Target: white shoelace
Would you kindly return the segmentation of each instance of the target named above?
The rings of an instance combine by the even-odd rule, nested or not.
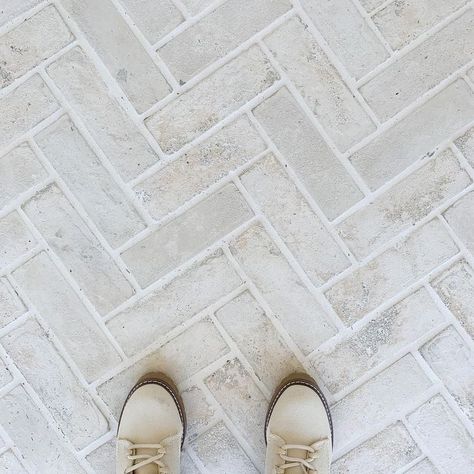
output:
[[[140,461],[136,464],[134,464],[125,470],[125,474],[129,474],[142,467],[151,464],[156,464],[159,468],[159,474],[170,474],[166,467],[164,463],[160,460],[166,453],[165,448],[160,444],[133,444],[129,446],[129,452],[128,459],[134,461]],[[146,449],[155,450],[158,452],[154,455],[146,454],[137,454],[136,451],[138,449]]]
[[[317,474],[317,469],[310,463],[319,457],[319,447],[327,440],[322,440],[310,446],[295,444],[285,444],[280,447],[279,455],[285,463],[281,465],[275,466],[276,470],[276,474],[284,474],[285,469],[296,467],[300,467],[302,473],[306,474],[313,473]],[[305,451],[310,454],[304,459],[298,457],[288,456],[287,453],[289,449],[295,449]]]

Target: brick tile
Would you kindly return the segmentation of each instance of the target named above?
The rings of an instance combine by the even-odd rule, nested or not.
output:
[[[12,451],[7,451],[0,456],[0,474],[10,474],[12,473],[17,474],[27,474],[27,472],[22,466],[17,458]]]
[[[453,473],[468,473],[474,471],[474,443],[473,439],[457,417],[441,396],[435,396],[408,416],[408,421],[417,437],[427,449],[431,458],[443,472]]]
[[[429,459],[426,458],[420,462],[408,470],[407,469],[406,474],[439,474],[439,472],[431,462]]]
[[[166,153],[175,152],[233,112],[273,84],[278,78],[278,74],[274,70],[257,45],[249,49],[202,81],[197,85],[163,108],[147,120],[147,125]],[[188,112],[193,109],[193,113]]]
[[[311,0],[302,0],[301,4],[317,28],[352,76],[358,78],[371,70],[386,59],[388,55],[381,42],[370,28],[367,23],[350,0],[340,0],[336,3],[332,2],[315,2]]]
[[[294,354],[290,350],[270,320],[250,294],[246,291],[225,305],[216,312],[216,317],[225,330],[236,343],[239,349],[250,364],[259,378],[273,391],[284,377],[296,372],[304,371]]]
[[[158,3],[153,0],[123,0],[121,2],[127,13],[145,36],[149,42],[154,43],[170,32],[182,22],[183,18],[180,12],[171,0],[162,0]]]
[[[2,65],[0,69],[0,88],[8,85],[50,56],[54,54],[73,40],[73,36],[53,6],[48,6],[9,32],[0,37],[0,56],[2,60]]]
[[[452,197],[472,183],[471,179],[451,151],[447,149],[434,159],[395,185],[387,191],[373,200],[370,205],[360,209],[338,225],[338,232],[354,254],[359,258],[363,258],[376,248],[410,227],[448,199]]]
[[[6,366],[4,362],[0,359],[0,388],[9,383],[13,380],[13,378],[9,370]],[[0,444],[1,447],[3,445],[1,444]]]
[[[180,470],[182,474],[200,474],[200,472],[186,451],[182,454],[181,459]]]
[[[213,136],[169,164],[138,185],[135,190],[152,216],[158,219],[173,211],[195,196],[220,180],[236,168],[243,165],[250,159],[264,151],[266,146],[246,117],[243,117],[222,129]]]
[[[48,423],[22,387],[18,386],[0,399],[0,422],[9,435],[20,450],[24,461],[32,472],[47,472],[53,474],[68,472],[81,473],[85,472],[69,450],[65,447],[57,434]]]
[[[301,110],[287,90],[284,87],[253,110],[256,117],[298,177],[329,219],[335,218],[362,198],[363,196],[346,170],[328,146],[317,130]]]
[[[354,154],[350,159],[352,163],[372,189],[376,189],[390,179],[394,177],[418,159],[434,153],[439,143],[446,139],[473,119],[472,111],[474,107],[474,94],[463,80],[458,80],[447,87],[435,96],[412,112],[403,120],[397,123]]]
[[[52,185],[39,193],[24,205],[24,211],[47,242],[50,247],[62,261],[79,285],[81,289],[101,313],[106,313],[133,295],[134,291],[116,264],[84,222],[68,200],[56,186]]]
[[[449,224],[471,253],[474,253],[474,192],[470,192],[457,201],[457,202],[444,213],[444,216]]]
[[[345,397],[332,408],[332,414],[334,429],[335,446],[341,448],[361,436],[376,424],[380,424],[404,413],[414,398],[422,394],[432,384],[411,355],[407,355],[360,387]]]
[[[353,449],[348,453],[333,463],[331,467],[331,472],[335,474],[371,474],[395,472],[416,459],[421,453],[418,447],[402,423],[397,422],[382,431],[372,438]]]
[[[291,8],[291,3],[287,0],[228,0],[198,22],[175,37],[161,48],[158,52],[177,79],[181,82],[186,82],[194,75],[202,70],[207,66],[223,56],[255,34]]]
[[[198,386],[193,386],[181,392],[181,394],[186,410],[187,430],[186,435],[187,440],[194,439],[197,435],[199,433],[209,428],[214,418],[215,412],[215,408],[208,403],[202,390]]]
[[[365,8],[368,13],[369,13],[381,5],[386,1],[384,0],[359,0],[361,5]]]
[[[263,40],[298,89],[308,106],[322,124],[328,134],[342,151],[350,147],[375,130],[374,124],[342,79],[337,71],[317,42],[307,29],[306,25],[298,17],[291,19]]]
[[[117,420],[128,392],[142,375],[155,371],[167,373],[178,384],[190,377],[208,365],[226,354],[229,350],[225,342],[211,321],[206,319],[198,322],[176,337],[172,339],[157,350],[141,359],[133,365],[127,368],[99,386],[98,393],[109,407]],[[187,348],[186,352],[182,348]]]
[[[455,141],[456,146],[458,147],[471,166],[474,166],[474,127],[472,127],[462,136]]]
[[[192,15],[195,15],[201,12],[206,8],[214,3],[214,1],[212,0],[182,0],[181,2],[188,10]]]
[[[444,317],[433,302],[425,289],[421,289],[384,311],[357,332],[352,333],[333,348],[322,352],[313,359],[312,364],[317,374],[317,379],[323,381],[328,389],[334,392],[339,390],[382,362],[388,360],[404,348],[429,331],[444,322]]]
[[[458,319],[469,334],[474,338],[474,271],[464,259],[455,264],[432,282],[432,284],[442,300],[448,308]]]
[[[391,46],[395,49],[400,49],[439,22],[448,15],[454,12],[468,2],[468,0],[417,0],[415,3],[408,0],[400,0],[395,2],[390,3],[373,17],[374,22]]]
[[[233,184],[229,184],[220,190],[199,203],[167,224],[159,228],[150,235],[122,253],[125,262],[142,286],[147,286],[227,234],[241,224],[252,217],[252,212],[239,192]],[[156,249],[161,249],[157,254]]]
[[[474,371],[474,353],[466,344],[453,327],[449,327],[426,344],[421,349],[421,353],[424,358],[441,380],[461,408],[472,421],[474,421],[474,381],[472,375]]]
[[[351,324],[381,304],[385,299],[389,298],[416,281],[416,280],[432,270],[458,252],[457,247],[442,224],[437,220],[432,220],[411,234],[393,247],[391,247],[331,287],[326,293],[327,298],[344,322]]]
[[[255,284],[274,312],[276,317],[303,352],[308,353],[333,335],[335,331],[326,314],[316,299],[303,284],[274,243],[260,226],[253,226],[231,243],[231,250],[248,276]]]
[[[116,446],[115,439],[113,439],[108,442],[100,446],[85,457],[88,461],[96,472],[102,474],[116,474],[116,469],[114,461],[116,454]]]
[[[0,12],[0,25],[2,25],[18,16],[22,13],[33,7],[41,2],[41,0],[11,0],[3,3]]]
[[[96,70],[80,48],[76,48],[63,56],[46,69],[48,73],[74,110],[81,118],[88,130],[124,180],[129,180],[139,175],[148,167],[157,161],[158,157],[114,97],[109,92],[106,86],[100,78]],[[100,16],[97,10],[93,9],[95,15]]]
[[[6,278],[0,278],[0,329],[15,320],[19,316],[23,314],[26,310],[15,291]]]
[[[243,474],[256,474],[259,472],[251,462],[236,440],[228,429],[223,423],[219,423],[192,443],[191,447],[196,453],[205,468],[207,473],[212,474],[221,474],[228,471],[229,465],[236,472]]]
[[[120,362],[120,358],[94,319],[45,253],[42,253],[33,258],[13,272],[13,276],[43,318],[55,333],[87,380],[92,381]]]
[[[139,113],[143,112],[170,92],[170,88],[158,67],[144,49],[110,0],[104,0],[98,3],[94,0],[63,0],[62,4],[72,19],[79,27],[108,69],[110,73],[117,81]],[[108,28],[104,28],[104,19],[107,19]]]
[[[0,158],[0,209],[21,194],[40,182],[48,176],[46,172],[30,148],[27,144],[21,144],[6,155]]]
[[[349,262],[346,256],[319,218],[312,210],[282,167],[273,156],[269,155],[257,163],[240,177],[241,181],[283,240],[314,284],[318,285],[323,283],[349,266]]]
[[[62,118],[39,134],[35,139],[47,158],[84,208],[96,225],[112,246],[122,245],[145,226],[143,222],[125,194],[120,188],[85,141],[75,126],[67,116]]]
[[[0,219],[0,268],[12,264],[15,260],[34,248],[37,242],[28,228],[22,219],[16,211],[15,211]]]
[[[106,433],[108,429],[108,423],[98,408],[90,395],[81,385],[69,367],[48,339],[47,335],[36,321],[30,320],[23,325],[17,328],[1,339],[1,344],[5,348],[15,364],[50,412],[62,430],[78,450],[85,447],[97,438]]]
[[[54,98],[44,82],[38,75],[35,75],[20,85],[14,90],[4,97],[0,98],[0,109],[2,112],[0,115],[0,146],[4,146],[13,140],[18,138],[57,110],[58,106]]]

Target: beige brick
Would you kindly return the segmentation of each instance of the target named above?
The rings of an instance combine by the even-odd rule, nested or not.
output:
[[[338,2],[317,2],[310,0],[302,0],[301,3],[311,20],[351,75],[358,78],[372,70],[376,66],[388,58],[388,53],[384,48],[381,42],[370,28],[366,21],[358,11],[354,3],[349,0],[338,0]]]
[[[374,22],[393,49],[400,49],[452,13],[467,3],[469,0],[418,0],[414,2],[407,0],[399,0],[390,3],[373,17]]]
[[[0,88],[5,87],[37,65],[64,47],[73,40],[73,36],[53,6],[48,6],[12,30],[0,37],[0,55],[2,62],[0,69]]]
[[[143,112],[170,92],[170,88],[159,69],[135,36],[110,0],[103,0],[99,2],[92,0],[62,0],[62,4],[72,19],[79,27],[112,75],[123,89],[138,112]]]
[[[265,150],[265,144],[245,116],[222,129],[213,136],[172,162],[138,185],[135,189],[136,193],[141,196],[145,206],[154,218],[158,219],[173,211],[192,198],[220,180],[236,168],[243,165],[250,159]]]
[[[462,136],[455,141],[456,146],[459,148],[471,166],[474,167],[474,127],[472,127]]]
[[[30,148],[27,144],[21,144],[6,155],[0,158],[0,209],[14,199],[47,177],[46,172]]]
[[[307,104],[340,150],[345,150],[350,147],[375,130],[374,124],[342,79],[334,66],[301,20],[296,16],[263,39],[265,43],[293,82]]]
[[[47,472],[53,474],[61,474],[68,472],[80,474],[85,472],[69,450],[63,444],[62,440],[48,423],[22,387],[18,386],[7,394],[0,398],[0,422],[21,452],[23,460],[31,472]]]
[[[474,11],[469,9],[464,15],[449,24],[419,46],[386,68],[361,88],[361,93],[381,120],[387,120],[471,60],[474,54]]]
[[[133,365],[127,368],[99,386],[98,392],[101,397],[110,408],[115,417],[118,418],[129,389],[131,389],[140,377],[149,372],[158,371],[170,374],[175,383],[179,384],[227,353],[229,350],[225,342],[211,321],[206,319],[198,322],[176,337],[172,339],[157,350],[141,359]]]
[[[42,132],[36,138],[38,144],[48,159],[99,229],[113,247],[121,245],[146,226],[127,197],[104,167],[99,159],[89,147],[75,126],[67,116],[62,118]]]
[[[438,395],[424,404],[408,416],[408,421],[417,437],[424,445],[431,458],[445,473],[468,473],[474,471],[474,442],[472,437],[442,397]]]
[[[34,320],[29,320],[23,325],[17,328],[1,339],[1,343],[15,364],[50,412],[62,430],[78,450],[85,447],[97,438],[106,433],[108,429],[108,423],[98,408],[90,395],[81,385],[67,364],[52,345],[43,329]]]
[[[320,353],[313,359],[312,364],[317,374],[317,379],[323,381],[328,389],[334,392],[339,390],[359,377],[367,371],[388,360],[429,331],[435,328],[444,322],[444,317],[429,296],[425,289],[421,289],[384,311],[355,333],[352,333],[333,348]]]
[[[432,284],[442,300],[448,308],[458,319],[469,334],[474,338],[474,271],[465,260],[461,260],[434,280]]]
[[[147,121],[147,125],[155,136],[163,149],[168,154],[176,151],[226,117],[272,85],[278,78],[278,74],[274,71],[269,62],[257,46],[253,46],[228,63],[152,116]]]
[[[18,139],[23,134],[49,116],[59,108],[54,98],[44,82],[38,75],[34,75],[0,100],[0,109],[2,112],[0,115],[0,146],[4,146],[14,139]]]
[[[27,472],[20,463],[16,456],[14,455],[12,451],[5,451],[0,457],[0,474],[12,474],[10,473],[19,474],[27,474]]]
[[[230,292],[242,282],[232,268],[220,249],[214,254],[195,264],[192,268],[146,298],[142,299],[107,322],[107,326],[123,348],[127,354],[132,354],[147,346],[170,331]]]
[[[243,174],[240,178],[246,188],[283,240],[314,284],[318,285],[323,283],[349,266],[349,262],[346,256],[319,218],[312,210],[282,167],[272,155],[268,155]]]
[[[41,253],[13,272],[13,276],[41,316],[52,329],[87,380],[92,382],[121,361],[119,356],[94,319],[45,253]]]
[[[465,170],[461,168],[459,162],[449,149],[443,152],[437,157],[373,200],[370,204],[353,214],[338,225],[339,233],[348,246],[358,258],[363,258],[376,248],[389,240],[400,232],[408,229],[444,202],[464,189],[472,182]]]
[[[426,155],[432,155],[440,143],[472,120],[472,111],[474,107],[474,94],[463,80],[457,80],[428,101],[413,111],[405,118],[397,123],[354,154],[350,159],[372,190],[377,188],[398,174],[418,159]]]
[[[291,8],[291,3],[287,0],[228,0],[198,22],[175,37],[161,48],[158,52],[176,78],[181,82],[186,82],[193,76],[218,59],[222,57],[262,29]]]
[[[432,463],[429,459],[426,458],[408,470],[407,469],[406,474],[439,474],[439,472]]]
[[[228,184],[224,188],[208,197],[167,224],[159,228],[150,235],[123,253],[122,257],[141,285],[146,286],[183,263],[190,258],[221,238],[244,222],[252,217],[252,213],[241,195],[233,184]],[[155,251],[160,248],[160,252]]]
[[[0,282],[0,329],[15,320],[19,316],[23,314],[26,310],[15,291],[7,279],[1,277]]]
[[[186,409],[187,428],[186,437],[188,441],[195,438],[197,434],[209,428],[214,419],[215,412],[215,408],[209,404],[202,390],[198,386],[193,386],[181,392],[182,399]]]
[[[340,449],[362,436],[377,424],[381,424],[397,416],[402,415],[417,396],[419,396],[429,388],[431,383],[427,377],[411,355],[407,355],[360,387],[345,397],[332,408],[332,413],[334,432],[335,447]]]
[[[467,417],[474,421],[474,379],[472,375],[474,372],[474,352],[467,345],[453,327],[449,327],[422,347],[421,352],[425,359],[447,388],[460,407],[465,413]]]
[[[10,0],[6,2],[3,2],[0,11],[0,25],[2,25],[8,21],[13,19],[34,6],[40,3],[42,0]]]
[[[231,243],[231,251],[238,261],[248,276],[257,287],[270,306],[276,317],[303,352],[307,354],[333,335],[335,331],[325,312],[314,296],[300,280],[278,248],[265,232],[261,226],[253,226]]]
[[[225,330],[236,343],[238,347],[257,375],[271,390],[275,389],[283,378],[296,372],[304,371],[301,365],[295,356],[289,349],[268,317],[253,298],[250,293],[246,291],[225,305],[216,312],[216,317]]]
[[[134,290],[121,272],[118,266],[89,229],[68,200],[56,186],[52,185],[36,195],[24,205],[24,211],[47,242],[50,247],[62,261],[79,285],[81,289],[102,314],[107,313],[134,294]]]
[[[364,197],[346,170],[328,146],[320,134],[296,103],[287,90],[283,88],[254,109],[254,114],[265,130],[308,191],[329,219],[333,219]]]
[[[74,110],[80,117],[90,133],[122,178],[127,181],[141,174],[144,170],[157,161],[158,157],[134,124],[101,80],[97,71],[79,47],[63,55],[46,70]],[[95,15],[99,15],[98,10],[92,9]]]
[[[421,453],[418,447],[402,423],[397,422],[382,431],[372,438],[355,448],[332,464],[331,469],[331,473],[338,474],[371,474],[395,472],[416,459]]]
[[[449,224],[471,253],[474,253],[474,192],[467,193],[443,214]]]
[[[36,241],[31,232],[17,212],[15,211],[0,219],[0,268],[11,264],[17,259],[35,247]]]

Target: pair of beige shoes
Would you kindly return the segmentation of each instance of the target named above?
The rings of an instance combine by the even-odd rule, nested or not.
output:
[[[119,422],[117,445],[116,474],[179,474],[181,448],[185,437],[186,419],[183,403],[173,382],[163,374],[147,374],[132,389],[125,402]],[[265,426],[265,437],[267,445],[265,474],[300,474],[305,473],[328,474],[332,455],[332,424],[328,405],[323,395],[313,379],[304,374],[297,374],[284,380],[273,396],[268,411]],[[222,474],[235,474],[230,471]]]

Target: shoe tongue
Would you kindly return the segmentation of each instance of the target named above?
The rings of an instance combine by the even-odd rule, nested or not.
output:
[[[288,449],[286,454],[290,457],[298,458],[299,459],[306,459],[309,453],[305,450],[297,449]],[[285,474],[302,474],[302,471],[300,466],[296,466],[296,467],[289,468],[285,470]],[[287,462],[290,463],[290,461]]]

